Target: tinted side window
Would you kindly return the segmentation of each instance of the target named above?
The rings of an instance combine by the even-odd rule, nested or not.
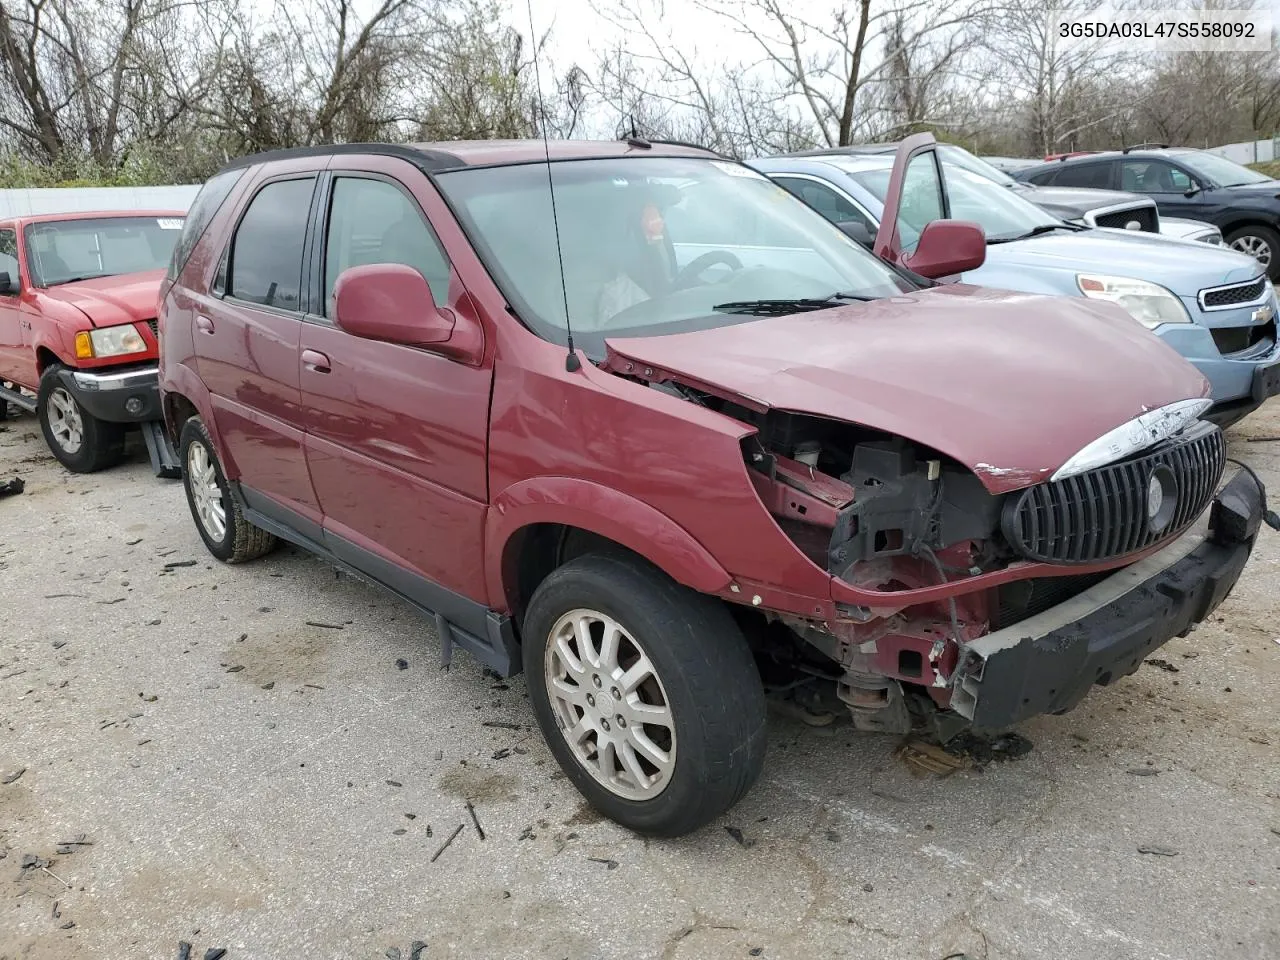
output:
[[[19,270],[17,258],[16,237],[16,231],[12,229],[0,229],[0,273],[8,273],[13,293],[17,292],[19,281]]]
[[[299,310],[303,248],[314,180],[309,178],[270,182],[254,196],[239,225],[232,241],[229,271],[228,294],[236,298],[288,310]]]
[[[171,279],[175,279],[182,270],[203,233],[244,172],[243,168],[221,172],[206,182],[197,195],[187,215],[181,236],[173,251],[167,275]]]
[[[333,291],[338,276],[349,267],[375,263],[395,263],[413,267],[427,280],[436,304],[442,306],[447,303],[450,274],[449,262],[415,201],[394,185],[385,181],[351,177],[339,177],[334,180],[325,250],[325,313],[331,316]]]
[[[1052,182],[1056,186],[1099,188],[1106,189],[1110,188],[1110,163],[1090,163],[1075,165],[1064,165],[1059,171],[1057,176]]]
[[[1060,170],[1055,167],[1050,167],[1037,172],[1024,178],[1027,181],[1037,185],[1048,185],[1053,184]]]
[[[1143,193],[1163,193],[1184,192],[1190,189],[1192,184],[1191,178],[1183,171],[1164,161],[1143,159],[1134,159],[1121,161],[1121,189]]]
[[[775,181],[828,219],[835,223],[857,222],[863,225],[874,235],[876,227],[865,214],[847,199],[831,188],[807,179],[787,177],[776,177]]]

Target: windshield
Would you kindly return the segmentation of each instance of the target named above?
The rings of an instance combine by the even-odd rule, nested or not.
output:
[[[729,302],[828,298],[837,292],[861,297],[888,297],[913,289],[909,281],[871,255],[818,214],[766,178],[738,164],[701,158],[643,157],[553,162],[551,166],[564,278],[562,289],[546,163],[446,172],[436,179],[487,267],[521,319],[543,339],[566,343],[566,299],[575,343],[590,355],[603,356],[605,337],[658,335],[749,321],[749,316],[715,312],[715,306]]]
[[[35,285],[46,287],[77,280],[149,271],[166,267],[175,244],[181,235],[183,221],[181,217],[117,217],[44,222],[30,225],[26,231],[28,265]]]
[[[1177,160],[1199,176],[1221,187],[1226,187],[1269,182],[1273,179],[1218,155],[1202,152],[1175,155]]]
[[[944,166],[953,165],[1005,187],[1016,186],[1020,183],[988,162],[974,155],[963,148],[949,144],[939,144],[938,149]]]
[[[950,218],[972,221],[981,225],[989,242],[1013,240],[1026,236],[1038,228],[1062,225],[1061,221],[1015,193],[983,177],[956,166],[944,157],[943,170],[950,202]],[[899,229],[904,249],[912,249],[920,233],[930,220],[936,219],[936,208],[930,191],[920,197],[913,196],[910,178],[905,181],[899,219]],[[853,178],[884,203],[892,168],[881,168],[850,173]]]

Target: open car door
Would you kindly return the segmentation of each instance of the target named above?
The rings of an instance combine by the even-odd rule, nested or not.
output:
[[[949,219],[950,207],[940,158],[933,134],[921,133],[907,137],[898,147],[885,198],[884,212],[874,243],[874,253],[885,261],[929,278],[945,277],[978,268],[985,261],[986,241],[981,226],[970,221],[958,221]]]

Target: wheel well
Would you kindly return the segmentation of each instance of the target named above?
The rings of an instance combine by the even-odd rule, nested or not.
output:
[[[620,551],[636,557],[641,557],[631,549],[608,538],[587,530],[563,524],[539,523],[523,528],[510,538],[504,552],[504,587],[513,618],[517,624],[521,624],[530,599],[537,588],[548,575],[562,565],[584,554],[603,550]]]
[[[1231,222],[1221,227],[1221,231],[1224,237],[1237,230],[1248,227],[1263,227],[1275,233],[1280,233],[1280,224],[1272,223],[1257,218],[1253,218]]]
[[[165,421],[170,434],[171,441],[176,448],[183,424],[189,419],[197,415],[198,411],[194,404],[185,397],[179,394],[167,394],[164,401],[165,405]]]
[[[60,364],[62,361],[53,351],[46,347],[42,346],[37,348],[36,355],[37,373],[42,376],[48,367],[54,364]]]

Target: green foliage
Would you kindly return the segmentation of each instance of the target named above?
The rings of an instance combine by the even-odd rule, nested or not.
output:
[[[85,158],[54,165],[36,163],[10,153],[0,153],[0,189],[19,188],[116,187],[162,185],[174,183],[169,171],[153,157],[135,154],[117,167],[105,169]]]
[[[1250,164],[1250,168],[1262,173],[1273,178],[1280,179],[1280,161],[1273,161],[1269,162],[1265,162]]]

